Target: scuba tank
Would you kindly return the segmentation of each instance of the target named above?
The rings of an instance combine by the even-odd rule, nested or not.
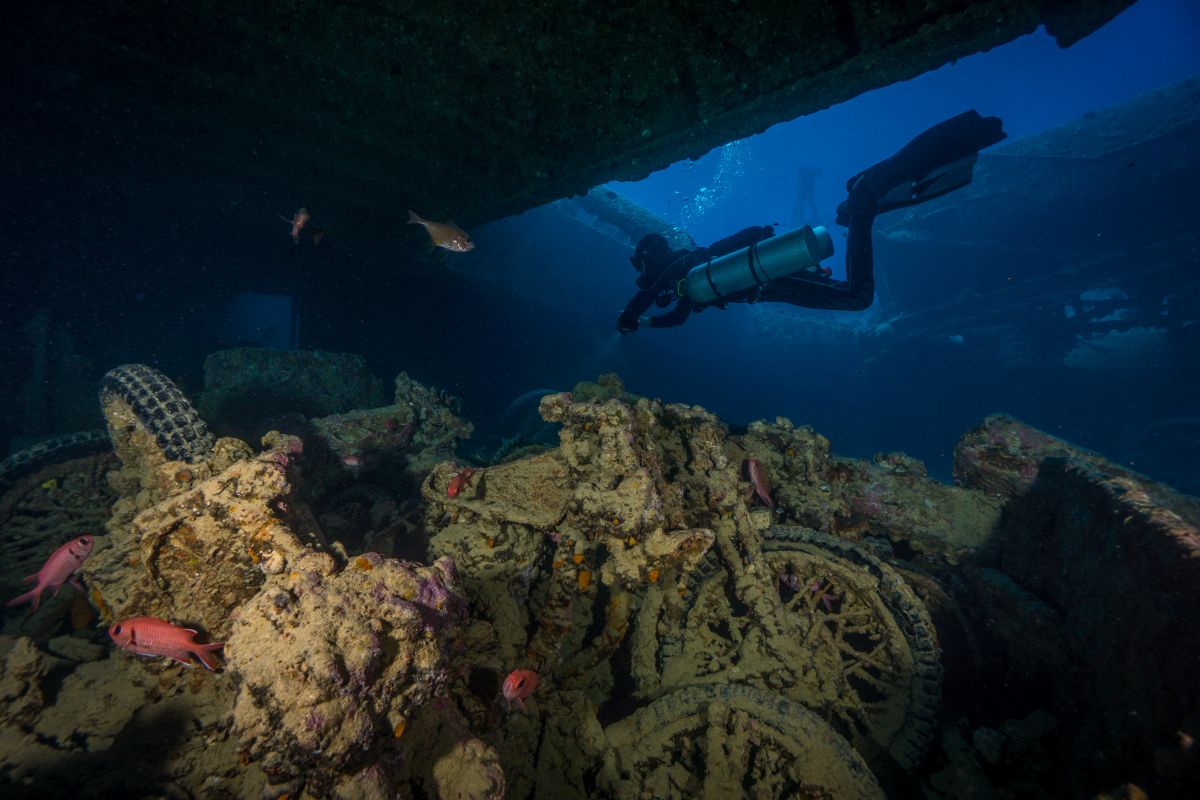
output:
[[[825,227],[805,226],[790,232],[762,240],[751,245],[695,266],[677,283],[676,292],[698,304],[713,303],[745,290],[763,286],[770,281],[805,270],[817,271],[820,261],[833,255],[833,242]]]

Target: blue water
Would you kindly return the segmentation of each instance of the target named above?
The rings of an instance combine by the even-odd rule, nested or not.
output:
[[[807,166],[821,169],[816,188],[819,205],[828,219],[844,196],[847,177],[893,153],[899,145],[929,126],[969,108],[1003,118],[1010,140],[1020,139],[1200,71],[1200,4],[1183,0],[1142,0],[1088,37],[1064,50],[1042,29],[988,52],[977,54],[904,82],[875,90],[815,114],[776,125],[762,133],[713,150],[695,162],[683,161],[635,183],[614,183],[614,188],[674,223],[684,225],[701,244],[743,227],[773,221],[790,222],[795,204],[796,169]],[[708,204],[695,200],[703,187],[722,187]]]

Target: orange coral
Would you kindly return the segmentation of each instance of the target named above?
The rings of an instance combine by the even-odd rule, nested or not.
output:
[[[88,629],[94,626],[97,616],[95,610],[83,595],[79,594],[75,594],[72,599],[70,610],[70,617],[72,626],[74,630],[83,630]]]
[[[110,612],[98,589],[93,588],[90,593],[90,595],[92,602],[100,612],[101,615],[106,619],[110,616]]]

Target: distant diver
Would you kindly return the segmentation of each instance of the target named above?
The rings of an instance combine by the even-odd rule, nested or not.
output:
[[[639,290],[618,317],[617,328],[623,334],[636,331],[642,323],[658,329],[682,324],[692,312],[712,306],[723,308],[730,302],[781,302],[808,308],[859,312],[873,304],[875,289],[873,270],[872,228],[876,215],[931,200],[970,183],[979,151],[1006,138],[999,117],[982,117],[974,109],[937,124],[912,140],[897,153],[847,181],[848,198],[838,206],[836,222],[848,228],[845,281],[833,280],[819,262],[833,254],[832,240],[826,228],[806,226],[776,237],[772,226],[752,226],[703,248],[672,250],[664,237],[654,232],[641,238],[630,261],[640,274],[636,280]],[[653,317],[642,316],[653,304],[661,308],[673,303],[671,310]]]
[[[802,225],[807,223],[820,221],[820,216],[817,205],[815,184],[822,171],[818,167],[804,166],[797,169],[797,182],[796,201],[792,217],[793,224]]]

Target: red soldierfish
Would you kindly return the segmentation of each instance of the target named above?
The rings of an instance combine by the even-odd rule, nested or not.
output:
[[[305,206],[297,211],[291,220],[279,214],[280,218],[291,225],[291,236],[297,245],[300,238],[301,232],[312,217]]]
[[[522,712],[526,711],[523,701],[531,695],[540,683],[539,678],[536,672],[523,669],[518,669],[511,672],[505,680],[502,689],[503,695],[510,708],[514,702]]]
[[[224,642],[201,644],[192,641],[197,631],[180,627],[155,617],[141,616],[120,621],[109,628],[108,633],[117,646],[143,656],[161,656],[171,658],[189,667],[193,665],[189,656],[195,656],[209,671],[216,671],[218,663],[211,653],[224,647]]]
[[[466,252],[474,249],[474,245],[470,239],[469,235],[451,221],[447,223],[439,223],[424,219],[411,210],[409,210],[408,224],[418,224],[424,226],[429,234],[434,245],[455,252]]]
[[[32,602],[33,612],[38,609],[42,592],[47,589],[53,589],[55,597],[63,583],[70,579],[73,585],[82,591],[82,587],[72,575],[76,571],[92,552],[94,544],[93,536],[86,534],[75,538],[55,550],[36,574],[24,578],[23,583],[36,582],[34,589],[9,601],[6,606],[12,607],[28,602]]]
[[[451,498],[457,497],[463,489],[469,486],[472,477],[478,470],[474,468],[462,468],[451,480],[447,489],[447,496]]]
[[[746,467],[750,481],[756,494],[762,501],[766,505],[773,510],[774,504],[770,494],[771,488],[761,464],[755,459],[746,459]]]

